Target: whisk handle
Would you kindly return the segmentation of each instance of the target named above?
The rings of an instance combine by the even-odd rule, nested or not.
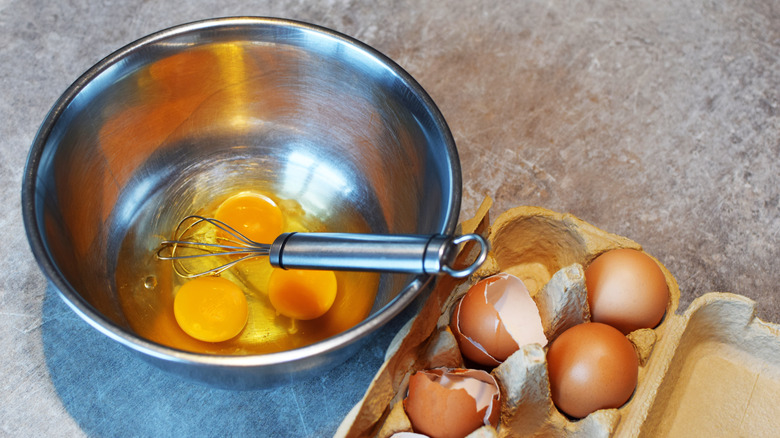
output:
[[[270,247],[269,260],[273,266],[288,269],[317,269],[429,274],[433,275],[446,274],[458,278],[467,276],[474,272],[486,258],[488,243],[476,233],[457,237],[437,235],[389,235],[342,233],[286,233],[279,236]],[[474,262],[466,268],[456,269],[452,267],[459,245],[472,240],[480,246],[480,254]]]

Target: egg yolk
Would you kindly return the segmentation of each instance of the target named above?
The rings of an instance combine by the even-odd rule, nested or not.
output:
[[[320,317],[326,313],[334,303],[337,291],[337,283],[335,273],[331,271],[274,269],[270,277],[268,288],[269,299],[273,307],[281,314],[290,318],[301,320],[308,320]]]
[[[202,277],[189,281],[181,286],[174,299],[174,315],[177,322],[184,332],[196,339],[207,342],[221,342],[232,338],[239,334],[247,323],[248,313],[248,306],[246,298],[242,290],[235,283],[220,277]]]
[[[258,193],[248,192],[242,192],[227,199],[216,209],[215,218],[231,226],[248,238],[259,243],[271,243],[281,234],[283,218],[281,210],[273,200],[268,197]]]

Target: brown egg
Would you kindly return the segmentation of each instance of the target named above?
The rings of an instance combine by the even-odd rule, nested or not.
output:
[[[453,313],[450,325],[463,355],[467,358],[481,365],[496,366],[505,360],[523,344],[537,343],[544,347],[547,343],[538,309],[521,279],[509,274],[501,273],[484,279],[474,284],[460,300]]]
[[[551,343],[547,355],[547,362],[552,400],[559,410],[574,418],[583,418],[595,410],[620,407],[630,398],[636,387],[638,375],[638,357],[631,342],[617,329],[601,323],[583,323],[575,326],[567,330]]]
[[[631,249],[615,249],[607,252],[597,257],[585,271],[588,300],[592,321],[605,323],[616,328],[625,334],[641,328],[654,328],[661,320],[665,314],[669,299],[669,292],[665,277],[657,263],[643,252]]]
[[[500,412],[500,393],[496,380],[489,373],[479,370],[437,368],[432,370],[418,371],[410,377],[408,395],[403,401],[404,408],[415,432],[421,433],[433,438],[462,438],[484,425],[496,427]]]

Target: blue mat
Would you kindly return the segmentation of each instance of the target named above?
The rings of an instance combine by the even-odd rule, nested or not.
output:
[[[65,304],[54,288],[49,286],[43,305],[43,342],[47,365],[55,388],[69,413],[89,436],[104,437],[188,437],[263,436],[286,437],[332,436],[343,418],[361,397],[382,362],[387,346],[399,329],[413,314],[408,309],[374,336],[364,349],[346,362],[320,377],[267,390],[234,391],[211,388],[165,372],[149,364],[123,346],[103,335],[80,318]]]

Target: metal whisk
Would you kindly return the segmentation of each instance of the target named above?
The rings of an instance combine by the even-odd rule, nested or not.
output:
[[[460,279],[471,274],[487,259],[488,243],[478,233],[459,236],[367,234],[343,233],[283,233],[270,244],[255,242],[224,222],[215,219],[192,215],[183,219],[177,227],[174,239],[163,241],[156,254],[159,260],[172,260],[175,272],[182,277],[191,278],[220,273],[243,261],[258,257],[268,257],[271,265],[282,268],[340,270],[426,274],[438,275],[443,273]],[[459,246],[471,241],[480,246],[480,253],[472,264],[459,270],[452,266]],[[188,262],[207,257],[218,258],[215,264],[204,268],[196,263],[188,266]]]

